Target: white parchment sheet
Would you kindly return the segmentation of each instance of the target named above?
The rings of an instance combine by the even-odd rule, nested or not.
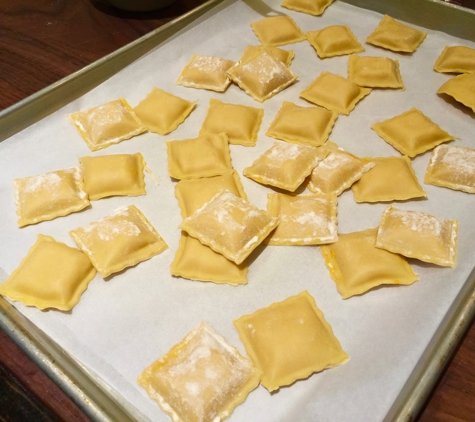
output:
[[[237,287],[172,278],[169,272],[180,238],[180,213],[174,193],[174,183],[168,175],[165,140],[196,138],[207,110],[210,98],[265,108],[265,113],[256,147],[231,146],[232,162],[239,173],[249,200],[261,209],[265,209],[267,196],[272,190],[242,176],[242,171],[275,141],[264,134],[284,100],[309,106],[298,94],[324,70],[347,76],[348,56],[320,60],[307,41],[282,47],[296,51],[291,70],[299,76],[299,82],[260,105],[233,84],[224,94],[176,86],[175,81],[194,53],[238,60],[246,46],[259,44],[249,24],[263,17],[240,1],[228,1],[186,30],[87,94],[45,119],[0,144],[0,202],[2,209],[0,224],[0,266],[9,274],[16,268],[40,232],[75,247],[68,231],[88,224],[114,212],[119,207],[134,204],[145,214],[168,244],[168,250],[105,281],[98,275],[90,284],[79,303],[71,312],[41,311],[14,303],[19,310],[86,366],[90,368],[152,421],[167,421],[167,417],[134,381],[142,370],[169,350],[201,321],[206,321],[244,353],[244,348],[232,323],[236,318],[306,290],[314,297],[350,358],[348,363],[314,375],[272,395],[261,385],[231,414],[230,421],[378,421],[383,419],[474,265],[473,240],[475,236],[475,196],[422,183],[430,152],[413,159],[415,172],[428,195],[427,199],[396,203],[397,208],[428,212],[442,218],[459,219],[458,264],[453,270],[410,260],[421,280],[409,286],[379,288],[361,296],[343,300],[338,293],[317,247],[260,247],[250,258],[248,284]],[[339,116],[329,139],[358,156],[383,156],[400,154],[372,131],[370,125],[416,107],[457,139],[453,144],[475,148],[474,115],[468,109],[437,96],[435,91],[452,76],[436,73],[431,68],[445,45],[475,45],[432,30],[414,55],[402,55],[367,45],[363,42],[379,23],[382,15],[336,1],[320,18],[283,9],[275,1],[271,7],[292,17],[303,31],[316,30],[330,25],[347,24],[366,49],[363,55],[398,58],[406,90],[374,90],[347,116]],[[78,165],[78,156],[142,152],[150,168],[161,181],[157,184],[146,174],[147,194],[139,197],[116,197],[94,201],[88,210],[21,229],[17,227],[12,183],[13,179]],[[149,132],[93,154],[66,118],[66,114],[98,105],[122,96],[134,107],[155,86],[198,103],[196,109],[176,131],[164,137]],[[388,204],[355,204],[351,190],[339,196],[338,215],[339,232],[345,233],[377,226],[382,212]]]

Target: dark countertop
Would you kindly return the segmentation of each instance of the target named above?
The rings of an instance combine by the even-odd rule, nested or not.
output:
[[[146,13],[134,13],[122,12],[99,1],[89,0],[70,1],[66,0],[11,0],[0,3],[0,110],[4,109],[158,27],[200,4],[204,0],[179,0],[171,6],[161,11]],[[0,331],[0,421],[65,421],[72,422],[89,420],[79,409],[4,333]],[[475,421],[475,324],[472,324],[455,355],[431,396],[419,419],[424,422]],[[459,0],[450,2],[475,8],[475,2],[468,0]]]

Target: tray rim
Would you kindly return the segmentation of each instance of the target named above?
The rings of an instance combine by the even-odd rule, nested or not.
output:
[[[0,328],[69,396],[88,417],[95,421],[137,421],[146,419],[139,411],[55,342],[5,299],[0,296]],[[92,89],[178,32],[207,12],[218,6],[224,0],[208,0],[201,5],[180,16],[83,68],[48,86],[0,112],[0,142],[28,127]],[[443,371],[448,364],[475,317],[475,266],[446,314],[425,350],[384,419],[385,422],[399,422],[415,420],[420,412]],[[461,22],[469,22],[475,18],[475,11],[443,0],[398,0],[397,5],[389,8],[393,17],[475,42],[475,26],[470,24],[467,31]],[[345,3],[383,13],[388,9],[389,0],[341,0]],[[260,0],[242,0],[263,16],[267,16],[273,11]],[[436,15],[435,24],[427,23],[427,10]],[[406,19],[415,13],[423,20]],[[459,22],[455,26],[450,24],[454,19]]]

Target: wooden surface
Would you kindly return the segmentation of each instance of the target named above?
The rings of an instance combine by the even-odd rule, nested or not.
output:
[[[203,0],[178,0],[171,6],[161,11],[138,14],[123,12],[98,1],[90,0],[9,0],[0,2],[0,110],[11,105],[143,35],[200,4]],[[4,333],[0,331],[0,421],[56,421],[81,422],[89,420],[8,338]],[[475,327],[473,323],[459,349],[419,418],[420,422],[438,422],[475,421]],[[458,0],[453,2],[475,8],[473,0]]]

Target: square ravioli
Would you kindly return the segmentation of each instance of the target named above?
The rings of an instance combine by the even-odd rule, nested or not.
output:
[[[377,28],[367,37],[366,42],[373,45],[397,52],[412,53],[421,45],[427,35],[426,33],[399,22],[387,15],[384,15]]]
[[[216,99],[211,99],[209,105],[206,115],[199,134],[201,135],[226,133],[231,144],[250,146],[254,146],[256,142],[261,123],[264,115],[264,109],[237,104],[226,103]]]
[[[68,120],[73,124],[90,149],[94,151],[108,147],[112,145],[128,139],[147,131],[147,127],[143,124],[134,111],[124,98],[119,99],[100,105],[85,111],[81,111],[67,115]]]
[[[238,62],[235,64],[238,65],[248,62],[260,54],[264,51],[278,59],[288,67],[294,57],[294,50],[286,50],[276,47],[272,46],[252,45],[247,46]]]
[[[458,146],[451,146],[442,144],[435,148],[432,153],[425,176],[424,183],[444,187],[469,193],[475,193],[475,149]]]
[[[276,141],[266,152],[259,157],[248,167],[244,169],[243,173],[246,177],[250,178],[259,183],[272,186],[293,192],[300,186],[305,179],[325,156],[326,151],[307,145],[290,144],[285,142]]]
[[[362,158],[365,161],[375,165],[356,182],[351,187],[356,202],[379,202],[407,200],[417,198],[426,197],[427,193],[423,190],[412,167],[410,159],[406,156],[400,156],[396,157],[372,157]]]
[[[268,194],[267,210],[269,214],[277,217],[281,220],[277,227],[265,241],[271,245],[314,245],[331,243],[338,241],[337,222],[337,197],[334,193],[326,194],[307,194],[294,196],[276,193],[277,194]]]
[[[338,116],[337,112],[329,110],[325,108],[316,106],[310,107],[302,107],[290,102],[284,101],[277,115],[271,123],[266,135],[275,138],[283,140],[291,143],[304,144],[315,146],[321,146],[327,141],[328,137],[332,130]]]
[[[340,295],[345,299],[355,295],[359,295],[381,285],[410,285],[419,279],[417,275],[407,261],[400,255],[375,247],[378,228],[373,228],[362,231],[343,234],[339,234],[339,242],[321,246],[320,251],[325,259],[325,263]]]
[[[458,102],[471,109],[475,114],[475,72],[470,74],[462,74],[450,79],[446,82],[438,89],[437,94],[445,94],[453,98]]]
[[[81,170],[78,166],[66,169],[59,170],[38,175],[14,179],[13,183],[15,195],[16,210],[18,218],[17,222],[19,227],[23,227],[29,225],[67,215],[81,210],[89,206],[90,202],[83,183]]]
[[[175,186],[175,197],[177,198],[181,213],[182,218],[188,217],[201,207],[219,192],[224,189],[229,191],[235,195],[247,200],[245,192],[238,174],[234,169],[232,172],[221,175],[210,177],[194,179],[188,179],[180,180]]]
[[[361,86],[372,88],[381,88],[404,89],[404,85],[400,73],[398,61],[389,58],[351,55],[349,58],[348,67],[348,74],[350,80]]]
[[[322,15],[326,8],[332,4],[334,0],[283,0],[281,6],[285,8],[303,13],[309,14],[314,16],[318,16]]]
[[[305,40],[305,36],[293,19],[288,16],[274,16],[265,18],[250,24],[253,31],[263,46],[280,46],[300,42]]]
[[[456,139],[441,128],[419,110],[415,108],[411,109],[399,115],[384,121],[373,124],[371,127],[380,137],[400,152],[412,158],[429,150],[442,143],[455,140]]]
[[[332,25],[319,30],[309,31],[305,33],[307,39],[314,49],[315,49],[319,58],[327,58],[361,52],[365,50],[347,25]]]
[[[233,67],[227,73],[230,78],[244,91],[258,102],[262,102],[270,98],[289,86],[297,79],[297,75],[294,75],[285,64],[266,51],[264,51],[248,61]]]
[[[226,73],[234,64],[233,61],[217,57],[194,54],[183,70],[176,83],[176,84],[191,88],[204,89],[219,92],[224,92],[229,86],[231,82]]]
[[[442,73],[475,73],[475,49],[464,46],[446,46],[437,59],[433,67],[435,71]]]
[[[113,214],[105,217],[86,226],[68,232],[78,246],[89,258],[96,269],[103,278],[144,261],[164,251],[168,246],[148,220],[138,208],[132,205],[118,210]]]
[[[310,102],[336,112],[347,115],[353,110],[357,103],[370,93],[371,89],[358,86],[357,84],[339,75],[324,71],[306,88],[300,93],[300,97]]]
[[[202,322],[164,355],[144,370],[136,381],[147,393],[174,422],[198,422],[221,421],[229,417],[235,408],[244,401],[249,393],[258,386],[261,375],[261,371],[255,367],[249,359],[243,356],[209,325]]]
[[[189,217],[185,218],[180,225],[180,228],[214,250],[237,264],[241,264],[251,253],[268,235],[279,223],[279,219],[271,216],[266,212],[259,209],[245,199],[241,198],[226,190],[222,190]]]
[[[79,158],[84,182],[84,188],[88,195],[90,200],[95,200],[111,196],[135,196],[142,195],[146,193],[145,187],[144,172],[146,166],[145,161],[141,153],[134,154],[122,154],[99,156],[85,156]]]
[[[321,310],[317,307],[314,299],[306,290],[299,294],[256,311],[252,314],[242,316],[233,322],[236,328],[249,356],[256,366],[262,369],[263,373],[261,384],[271,392],[293,383],[298,380],[307,378],[314,373],[339,365],[349,360],[349,356],[343,350],[330,325],[325,319]]]
[[[14,301],[18,301],[27,306],[34,306],[40,309],[54,308],[64,311],[71,310],[79,301],[81,296],[86,289],[89,283],[95,276],[96,272],[87,255],[78,249],[70,247],[63,243],[57,241],[52,237],[39,234],[36,241],[20,264],[5,282],[0,285],[0,294]]]
[[[334,193],[338,196],[345,190],[358,180],[375,165],[371,162],[367,162],[340,148],[335,144],[329,141],[323,146],[329,153],[313,170],[310,175],[307,187],[311,192],[318,193]]]
[[[232,168],[228,137],[226,134],[222,133],[217,135],[204,135],[193,139],[166,141],[168,157],[168,170],[171,177],[177,179],[183,179],[207,177],[223,174],[230,172]]]
[[[165,135],[175,130],[188,116],[194,109],[196,102],[192,102],[179,97],[155,87],[134,109],[135,112],[141,120],[147,127],[149,131],[154,132],[161,135]]]
[[[454,267],[456,262],[456,249],[459,224],[457,220],[442,219],[427,213],[415,211],[405,211],[390,206],[382,213],[375,246],[380,248],[412,258],[442,266]]]
[[[174,260],[170,267],[170,271],[173,276],[185,278],[185,279],[222,284],[238,285],[247,284],[248,267],[246,263],[236,264],[202,243],[197,239],[190,236],[185,232],[182,232],[178,249],[176,252]]]

